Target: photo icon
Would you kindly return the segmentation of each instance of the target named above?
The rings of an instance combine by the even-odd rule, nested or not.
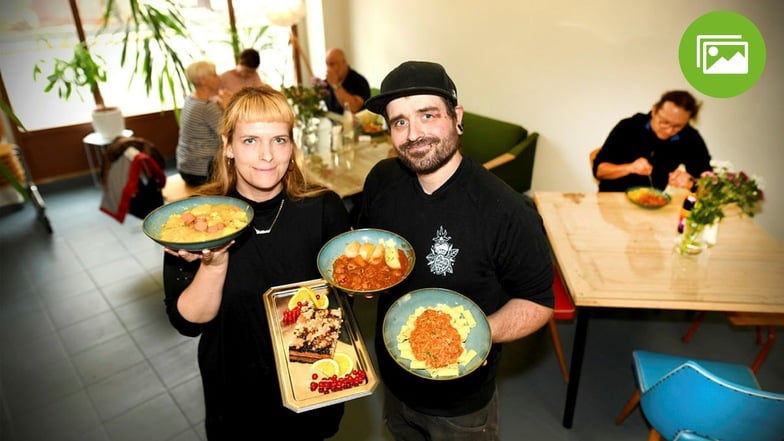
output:
[[[730,98],[746,92],[758,82],[764,70],[767,58],[765,41],[756,25],[745,16],[731,11],[719,10],[704,14],[693,21],[685,30],[681,38],[678,49],[678,61],[684,77],[697,91],[715,98]]]
[[[696,39],[697,47],[697,62],[696,67],[702,69],[702,73],[707,75],[720,74],[748,74],[749,70],[749,45],[748,41],[742,40],[742,35],[698,35]]]

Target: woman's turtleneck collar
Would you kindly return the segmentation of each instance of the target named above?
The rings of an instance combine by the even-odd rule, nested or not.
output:
[[[277,210],[279,206],[281,201],[285,196],[285,191],[282,191],[271,199],[265,201],[257,202],[247,198],[240,194],[235,190],[231,192],[230,196],[235,197],[244,201],[248,203],[253,208],[256,213],[263,212],[270,210]]]

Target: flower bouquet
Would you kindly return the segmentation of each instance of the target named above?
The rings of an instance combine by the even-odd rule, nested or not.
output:
[[[311,122],[311,120],[326,113],[326,106],[324,101],[328,93],[327,84],[324,80],[314,77],[312,80],[312,87],[307,87],[300,85],[296,85],[284,88],[282,91],[289,100],[300,123],[304,127],[308,126]]]
[[[704,248],[703,234],[706,227],[718,224],[725,215],[725,209],[729,204],[734,204],[740,209],[741,215],[754,216],[758,207],[758,203],[765,199],[760,183],[762,178],[749,176],[743,172],[733,172],[731,163],[727,162],[711,162],[713,170],[704,172],[697,180],[695,195],[697,200],[685,220],[683,236],[679,239],[678,250],[680,254],[697,254]]]
[[[312,87],[307,87],[300,85],[295,85],[281,89],[293,107],[298,123],[294,131],[296,144],[304,151],[306,155],[311,153],[315,150],[317,141],[318,118],[326,113],[327,108],[324,100],[328,95],[327,83],[319,78],[314,77],[312,81]]]

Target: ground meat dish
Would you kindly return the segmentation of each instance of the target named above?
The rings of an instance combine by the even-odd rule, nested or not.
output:
[[[461,336],[451,323],[451,315],[432,309],[427,309],[415,320],[415,326],[410,335],[410,341],[412,352],[417,359],[424,361],[431,368],[440,368],[457,362],[458,358],[463,352]]]

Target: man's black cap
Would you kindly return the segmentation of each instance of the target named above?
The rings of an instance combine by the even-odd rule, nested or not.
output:
[[[368,99],[365,104],[367,109],[378,114],[385,114],[386,107],[389,102],[397,98],[414,95],[438,95],[450,100],[452,104],[457,105],[457,91],[454,83],[440,64],[421,61],[408,61],[403,63],[389,73],[382,82],[379,94]]]

